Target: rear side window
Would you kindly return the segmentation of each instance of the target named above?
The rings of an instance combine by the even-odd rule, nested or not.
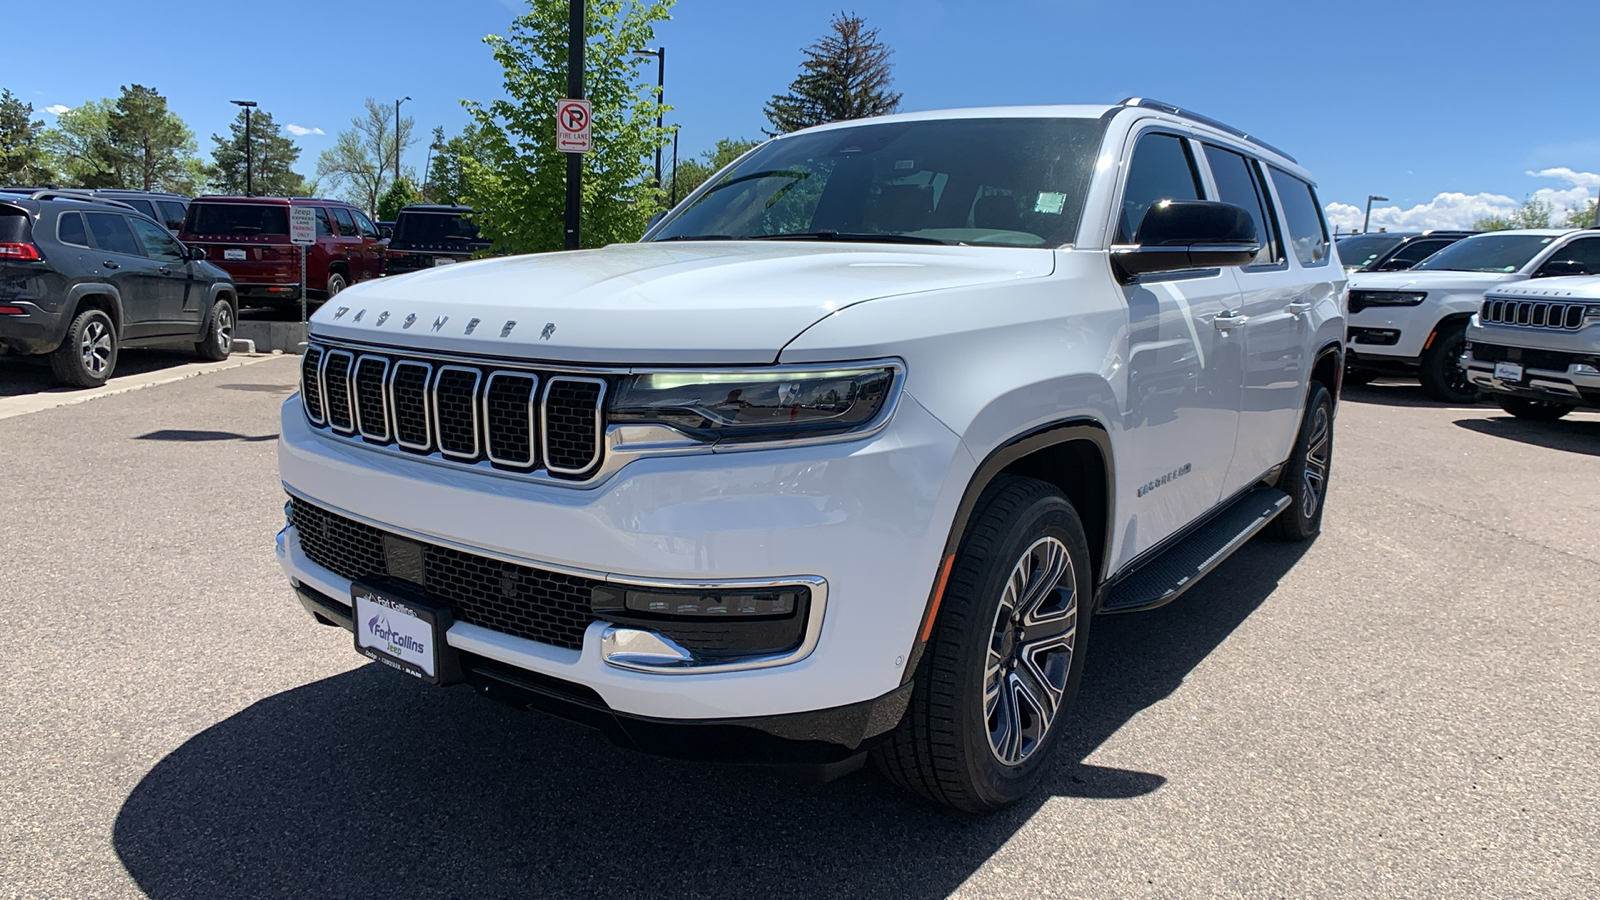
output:
[[[1262,182],[1259,170],[1253,161],[1235,152],[1208,144],[1203,149],[1217,185],[1221,201],[1237,205],[1249,212],[1256,226],[1258,238],[1263,245],[1252,265],[1274,265],[1282,261],[1281,243],[1267,190]]]
[[[190,207],[186,231],[197,234],[246,235],[288,235],[288,216],[286,207],[279,205],[240,203],[195,203]]]
[[[57,238],[63,243],[84,247],[88,247],[90,243],[82,216],[78,212],[62,213],[59,218],[57,228]]]
[[[126,217],[111,213],[88,212],[83,214],[87,221],[89,230],[98,248],[109,252],[134,256],[141,256],[142,252],[129,227]]]
[[[111,197],[117,202],[123,203],[132,207],[137,211],[152,218],[157,218],[156,212],[150,201],[142,198],[120,197]]]
[[[1197,200],[1201,198],[1200,184],[1195,166],[1186,141],[1170,134],[1150,133],[1140,138],[1130,163],[1122,204],[1116,243],[1128,243],[1134,240],[1147,209],[1164,200]]]
[[[340,233],[345,237],[357,237],[359,233],[349,211],[342,207],[332,207],[331,212],[334,219],[338,224]]]
[[[1272,182],[1283,206],[1290,238],[1296,257],[1302,266],[1314,266],[1326,264],[1329,258],[1329,237],[1317,198],[1311,185],[1274,167],[1271,171]]]
[[[475,225],[458,214],[448,213],[411,213],[401,212],[395,227],[395,241],[438,245],[447,241],[473,241],[478,239],[478,232]]]
[[[24,242],[28,240],[28,216],[21,210],[14,207],[0,206],[0,242]]]
[[[332,226],[327,210],[321,207],[315,207],[316,229],[316,237],[332,237],[334,233]]]
[[[185,209],[183,205],[175,201],[155,201],[161,215],[154,217],[172,231],[181,230],[185,216]]]

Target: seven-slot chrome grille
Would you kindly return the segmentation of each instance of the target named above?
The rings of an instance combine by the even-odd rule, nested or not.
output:
[[[307,419],[314,426],[342,437],[457,463],[486,465],[521,473],[544,472],[559,478],[581,480],[598,469],[603,455],[605,399],[609,383],[603,378],[465,358],[418,358],[399,351],[373,351],[311,343],[303,355],[301,388]]]
[[[1516,326],[1538,327],[1565,330],[1577,330],[1583,327],[1588,305],[1581,303],[1571,303],[1486,299],[1480,310],[1480,320],[1485,323]]]

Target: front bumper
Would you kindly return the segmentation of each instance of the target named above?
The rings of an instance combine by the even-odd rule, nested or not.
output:
[[[1592,340],[1600,328],[1592,327],[1576,333],[1530,333],[1531,329],[1481,325],[1475,318],[1467,333],[1469,349],[1462,362],[1469,380],[1479,387],[1492,392],[1534,399],[1600,408],[1600,345]],[[1514,363],[1522,367],[1523,377],[1518,381],[1509,381],[1496,377],[1495,370],[1498,362]]]
[[[592,690],[610,714],[651,720],[711,722],[817,712],[873,701],[899,689],[949,527],[973,464],[957,438],[906,394],[887,428],[862,441],[737,453],[638,459],[589,490],[499,477],[372,451],[348,440],[324,437],[306,425],[298,395],[283,405],[279,460],[284,485],[296,496],[397,533],[540,567],[584,571],[626,582],[751,580],[814,576],[827,584],[827,604],[808,654],[793,663],[741,671],[656,673],[626,670],[601,660],[601,643],[608,623],[591,620],[574,650],[457,621],[444,637],[451,647],[517,671]],[[350,582],[308,559],[293,527],[284,530],[277,553],[290,579],[348,608]]]

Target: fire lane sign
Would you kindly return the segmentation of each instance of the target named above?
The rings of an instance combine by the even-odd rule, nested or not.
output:
[[[588,153],[593,151],[593,142],[591,126],[591,105],[589,101],[574,99],[563,99],[558,101],[556,113],[557,135],[556,134],[558,151],[572,153]]]

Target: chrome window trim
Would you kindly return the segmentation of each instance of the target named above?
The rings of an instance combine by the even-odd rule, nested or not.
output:
[[[539,391],[540,379],[536,373],[498,369],[490,372],[485,380],[481,401],[485,440],[484,455],[491,463],[523,469],[534,469],[538,467],[540,458],[539,450],[540,434],[537,427],[535,408],[540,405]],[[530,459],[525,462],[497,458],[493,452],[493,442],[489,439],[489,396],[495,379],[502,376],[532,379],[533,384],[527,401],[529,446]]]
[[[476,460],[480,455],[481,443],[477,404],[478,388],[482,383],[483,375],[479,369],[467,366],[446,364],[436,368],[433,374],[432,386],[428,393],[431,403],[434,431],[434,443],[442,456],[467,461]],[[442,442],[442,427],[438,419],[438,395],[439,385],[443,375],[446,371],[458,371],[470,373],[473,377],[473,384],[469,401],[467,405],[471,416],[471,429],[473,437],[473,449],[470,454],[444,449]]]
[[[353,393],[350,387],[349,379],[354,367],[355,353],[343,348],[325,349],[319,368],[319,389],[328,429],[349,436],[356,434],[355,426],[356,418],[352,407]],[[350,360],[345,376],[346,398],[346,411],[352,426],[349,431],[331,422],[331,409],[327,396],[327,371],[330,360],[336,355],[342,355]]]
[[[390,423],[392,417],[389,409],[387,380],[390,362],[386,357],[369,354],[363,354],[355,359],[351,369],[351,379],[352,383],[351,402],[355,415],[356,430],[361,437],[384,443],[389,442],[393,430]],[[360,411],[361,405],[357,396],[355,386],[361,364],[368,359],[375,360],[383,366],[382,372],[379,377],[380,403],[383,410],[385,429],[382,434],[369,434],[361,420]]]
[[[326,414],[326,399],[323,393],[321,382],[321,367],[326,358],[327,349],[319,344],[309,344],[306,353],[315,350],[319,356],[312,376],[316,383],[319,394],[319,403],[314,416],[311,410],[306,411],[307,418],[314,426],[325,427],[327,423]],[[300,381],[302,404],[304,406],[306,375],[303,356],[302,358]]]
[[[604,456],[607,435],[604,423],[605,401],[609,384],[604,379],[578,376],[557,375],[546,380],[545,388],[540,398],[540,410],[539,433],[540,455],[545,469],[553,474],[581,475],[597,468],[601,463]],[[549,393],[557,383],[565,381],[598,384],[600,389],[596,399],[594,416],[595,424],[595,438],[592,458],[589,464],[580,468],[557,466],[551,463],[548,445]]]
[[[432,416],[429,400],[430,392],[428,388],[434,378],[434,366],[430,363],[418,360],[400,359],[395,362],[391,368],[388,395],[390,399],[389,415],[396,424],[395,437],[398,446],[407,450],[428,453],[433,452],[434,439]],[[420,445],[405,442],[398,434],[398,419],[394,384],[400,370],[404,366],[423,367],[427,371],[422,392],[423,416],[426,442]]]
[[[701,590],[755,590],[788,587],[806,587],[812,592],[805,629],[800,646],[786,653],[736,659],[702,666],[678,665],[667,668],[606,660],[608,665],[654,674],[673,675],[697,675],[765,668],[798,662],[808,657],[819,643],[828,600],[828,581],[820,576],[791,576],[763,579],[680,579],[632,576],[547,563],[481,547],[476,547],[436,535],[404,528],[370,518],[313,498],[281,481],[284,490],[292,497],[388,533],[470,554],[554,573],[596,580],[626,588]],[[335,582],[348,580],[330,572]],[[615,628],[614,624],[606,623],[606,628]],[[496,634],[505,634],[485,628]]]

